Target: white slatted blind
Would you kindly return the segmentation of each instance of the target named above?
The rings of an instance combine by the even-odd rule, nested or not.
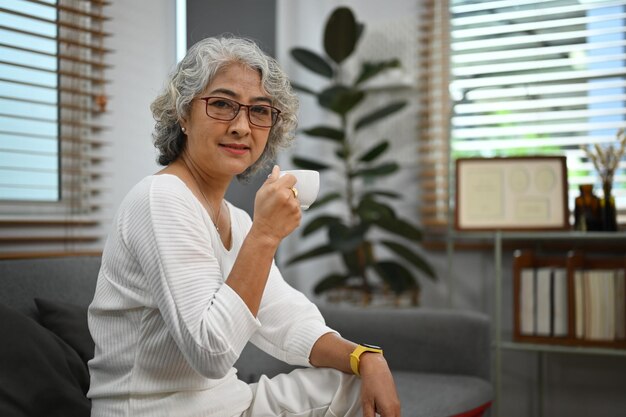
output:
[[[87,249],[101,239],[98,227],[98,215],[102,200],[102,176],[105,144],[98,137],[104,126],[99,124],[99,117],[106,109],[105,57],[109,51],[103,47],[106,35],[102,28],[107,18],[102,14],[107,2],[92,0],[1,0],[0,5],[0,254],[31,252],[73,252]]]
[[[571,201],[579,194],[578,185],[582,183],[596,183],[596,194],[602,195],[602,187],[593,167],[579,146],[596,143],[605,146],[615,143],[617,130],[626,126],[626,24],[626,1],[545,0],[541,1],[512,1],[453,1],[450,6],[451,18],[451,91],[455,104],[452,126],[452,156],[503,156],[512,155],[559,154],[567,156]],[[623,211],[626,207],[626,177],[622,169],[615,178],[614,192],[618,207]]]
[[[423,12],[420,22],[418,46],[420,66],[419,75],[420,118],[418,127],[419,155],[418,163],[421,194],[420,216],[423,227],[431,231],[444,230],[448,222],[449,204],[449,182],[451,155],[449,140],[450,117],[449,76],[449,20],[448,0],[423,0]]]
[[[565,155],[568,162],[571,208],[580,183],[596,183],[596,195],[602,196],[601,185],[592,165],[585,157],[579,145],[598,144],[605,146],[615,143],[617,130],[626,126],[626,1],[556,0],[516,0],[478,1],[452,0],[450,4],[451,37],[450,46],[450,90],[454,104],[451,137],[453,159],[464,156]],[[626,164],[621,162],[621,169],[615,177],[614,190],[617,206],[623,213],[626,208],[626,177],[623,169]]]

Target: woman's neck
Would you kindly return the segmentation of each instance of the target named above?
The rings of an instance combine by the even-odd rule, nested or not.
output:
[[[223,180],[213,177],[209,174],[201,169],[188,155],[183,154],[180,158],[175,161],[172,165],[176,165],[177,175],[183,179],[187,184],[192,183],[204,196],[212,207],[217,207],[221,204],[232,178]]]

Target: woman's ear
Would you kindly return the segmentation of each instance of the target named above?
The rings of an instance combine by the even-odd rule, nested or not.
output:
[[[180,119],[178,122],[179,126],[180,126],[183,133],[184,134],[186,135],[187,134],[187,130],[186,126],[187,122],[185,119]]]

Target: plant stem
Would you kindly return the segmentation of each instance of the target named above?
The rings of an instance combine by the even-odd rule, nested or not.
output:
[[[345,115],[341,116],[341,125],[344,132],[343,150],[343,159],[346,175],[346,202],[349,214],[349,224],[352,226],[356,225],[357,221],[357,208],[354,202],[354,188],[353,179],[351,175],[352,171],[351,157],[352,151],[349,139],[348,138],[348,133],[347,119]]]
[[[351,174],[353,169],[351,161],[352,152],[351,145],[349,140],[347,119],[344,114],[341,119],[341,125],[344,132],[343,150],[342,154],[346,172],[346,200],[349,212],[349,221],[351,226],[356,226],[358,222],[358,207],[356,204],[354,196],[354,181]],[[367,279],[366,268],[369,258],[368,253],[371,249],[366,241],[363,241],[356,250],[356,255],[358,267],[358,274],[361,279],[361,283],[364,294],[364,304],[370,304],[372,289]]]
[[[369,298],[371,295],[372,289],[367,279],[366,268],[367,263],[370,256],[371,247],[368,242],[364,242],[356,249],[358,267],[359,269],[359,274],[361,278],[363,291]]]

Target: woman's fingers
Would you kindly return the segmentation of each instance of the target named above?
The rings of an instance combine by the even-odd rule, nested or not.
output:
[[[280,175],[280,167],[275,165],[264,184],[260,188],[255,199],[254,222],[259,226],[267,233],[269,233],[280,239],[284,238],[300,225],[301,213],[298,200],[294,196],[292,189],[296,182],[296,178],[292,174]]]
[[[268,176],[266,183],[270,183],[274,182],[279,178],[280,172],[280,168],[278,165],[274,165],[273,169],[272,170]]]

